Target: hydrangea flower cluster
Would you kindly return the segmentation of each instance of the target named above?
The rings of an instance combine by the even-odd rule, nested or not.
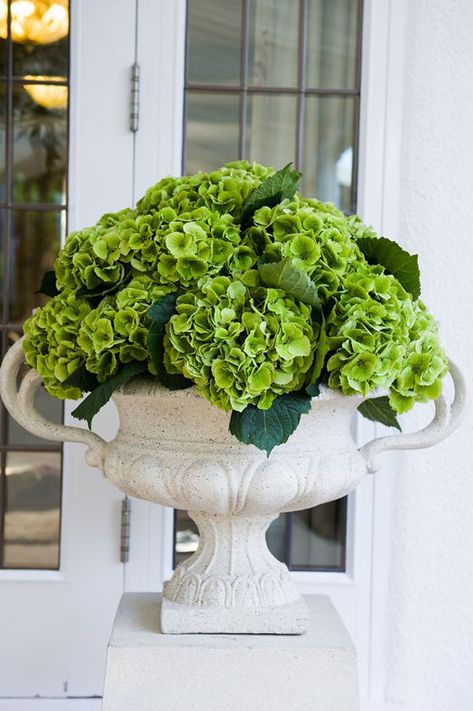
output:
[[[222,409],[240,411],[250,404],[256,405],[262,409],[268,409],[278,394],[300,389],[313,360],[313,349],[319,329],[318,325],[312,323],[310,307],[287,296],[284,291],[278,289],[248,288],[242,281],[220,276],[206,282],[201,289],[185,293],[177,299],[177,315],[170,319],[165,340],[165,366],[170,373],[177,372],[192,380],[204,396]]]
[[[178,374],[195,385],[201,395],[223,410],[242,411],[250,405],[266,411],[278,396],[298,392],[316,378],[347,395],[366,395],[377,389],[389,389],[392,409],[405,413],[415,403],[438,397],[448,364],[439,344],[435,322],[423,305],[390,268],[364,256],[363,243],[381,238],[355,216],[348,217],[331,204],[303,197],[295,191],[258,203],[248,217],[247,203],[275,176],[273,169],[239,160],[213,172],[177,178],[166,178],[150,188],[134,208],[106,214],[93,226],[70,234],[55,264],[56,295],[26,321],[24,349],[27,362],[39,372],[49,393],[59,398],[79,398],[84,390],[70,378],[82,368],[102,384],[130,363],[141,362],[149,377],[159,377],[155,353],[150,352],[151,306],[174,294],[174,310],[162,328],[162,362],[165,373]],[[261,264],[288,263],[296,276],[316,290],[318,305],[308,301],[292,282],[273,284],[262,279]]]

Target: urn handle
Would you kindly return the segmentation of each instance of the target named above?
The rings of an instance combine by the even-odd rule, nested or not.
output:
[[[50,422],[34,408],[34,399],[36,391],[41,382],[41,377],[35,370],[31,369],[22,380],[18,391],[17,386],[17,378],[19,370],[24,361],[23,344],[23,337],[11,347],[4,357],[0,372],[0,394],[4,404],[12,417],[28,431],[42,438],[57,441],[68,441],[86,444],[88,448],[86,458],[89,465],[101,468],[107,444],[103,439],[94,433],[79,427],[69,426]]]
[[[378,438],[362,446],[359,451],[366,460],[369,472],[375,473],[381,466],[381,461],[378,455],[385,450],[426,448],[435,445],[447,437],[460,423],[464,415],[466,399],[466,384],[460,369],[449,359],[449,371],[455,388],[454,399],[449,407],[442,393],[435,402],[435,414],[430,424],[418,432],[389,436]]]

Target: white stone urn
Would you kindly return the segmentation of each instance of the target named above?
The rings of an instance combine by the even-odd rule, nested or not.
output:
[[[381,437],[357,449],[349,428],[361,397],[347,397],[323,387],[320,396],[313,400],[311,412],[302,416],[299,426],[287,443],[274,449],[269,457],[254,446],[240,443],[228,431],[229,417],[191,389],[172,392],[146,378],[136,378],[112,396],[121,422],[115,439],[109,443],[85,429],[51,423],[34,409],[34,394],[42,378],[33,370],[28,371],[17,391],[17,374],[24,361],[21,339],[6,354],[0,372],[0,393],[10,414],[28,431],[50,440],[82,442],[88,446],[87,463],[100,468],[108,479],[126,494],[187,511],[201,532],[198,550],[178,566],[163,592],[161,623],[164,633],[208,632],[294,634],[305,632],[308,612],[286,567],[269,552],[264,535],[269,525],[281,512],[297,511],[340,498],[353,490],[366,474],[379,468],[378,455],[385,450],[430,447],[443,439],[460,423],[465,397],[464,377],[451,362],[450,373],[455,385],[455,398],[450,408],[442,394],[435,403],[435,417],[422,432]]]

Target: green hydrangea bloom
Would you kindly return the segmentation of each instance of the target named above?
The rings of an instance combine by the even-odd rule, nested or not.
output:
[[[343,278],[343,287],[327,319],[327,330],[332,354],[327,363],[329,387],[340,388],[345,395],[358,394],[367,395],[372,389],[389,387],[400,370],[409,345],[409,334],[415,320],[415,314],[412,299],[393,276],[384,274],[383,267],[370,266],[363,262],[359,262],[355,271]]]
[[[78,298],[72,293],[58,295],[50,300],[46,305],[36,310],[24,325],[25,340],[23,346],[26,362],[41,375],[45,388],[51,395],[63,399],[67,398],[76,399],[80,397],[82,393],[78,388],[63,385],[64,381],[78,368],[84,364],[85,356],[78,343],[77,337],[82,322],[90,313],[92,307],[83,299]]]
[[[258,288],[251,290],[240,281],[224,277],[215,277],[197,290],[189,291],[178,298],[176,313],[167,324],[165,340],[165,366],[170,373],[180,373],[194,381],[200,393],[221,409],[242,411],[249,403],[264,409],[269,408],[277,395],[301,388],[313,360],[313,347],[318,335],[318,327],[311,322],[311,308],[288,297],[282,290]]]
[[[448,361],[439,343],[437,326],[433,318],[427,311],[425,305],[421,302],[417,302],[415,309],[415,320],[409,332],[409,343],[406,355],[402,364],[402,368],[392,384],[390,395],[390,403],[397,412],[404,413],[411,409],[416,402],[426,402],[439,397],[442,387],[442,379],[448,371]]]
[[[149,361],[148,366],[152,372],[152,365],[147,346],[149,327],[147,315],[148,309],[155,300],[169,292],[170,288],[155,284],[148,276],[141,276],[132,280],[127,287],[120,290],[116,295],[105,297],[96,308],[90,310],[81,323],[77,336],[77,343],[84,354],[86,367],[89,372],[96,374],[99,381],[103,382],[117,372],[120,365],[136,361]]]
[[[258,267],[261,263],[286,260],[305,272],[316,286],[324,317],[324,341],[328,346],[324,377],[330,388],[364,396],[376,389],[389,389],[392,408],[405,413],[415,402],[424,402],[439,395],[448,364],[439,344],[436,324],[423,305],[406,292],[397,279],[379,266],[369,266],[356,242],[363,237],[375,239],[379,236],[356,216],[346,216],[332,204],[299,196],[256,210],[248,224],[240,225],[242,209],[254,190],[275,171],[271,168],[238,160],[210,173],[164,178],[146,192],[134,208],[103,215],[95,225],[70,234],[54,265],[59,295],[33,314],[25,326],[25,352],[28,363],[39,371],[49,392],[59,397],[79,397],[79,389],[64,385],[70,374],[83,365],[103,382],[130,361],[146,362],[150,377],[156,375],[147,345],[150,324],[147,310],[158,298],[173,291],[178,293],[176,314],[169,321],[164,342],[164,362],[169,373],[180,373],[195,383],[200,393],[220,408],[242,410],[249,404],[268,409],[277,395],[301,389],[309,380],[322,328],[309,307],[281,289],[266,289],[260,284]]]
[[[339,288],[342,278],[362,256],[351,234],[346,216],[329,203],[323,203],[313,199],[302,198],[297,192],[293,200],[286,200],[272,208],[263,207],[254,214],[254,225],[247,230],[244,242],[270,262],[285,258],[290,259],[297,266],[303,269],[318,286],[320,298],[327,301]]]
[[[136,211],[124,210],[118,213],[104,215],[95,226],[70,234],[56,262],[55,269],[59,288],[75,290],[117,289],[129,279],[144,273],[163,285],[172,285],[176,288],[194,286],[202,277],[216,275],[224,268],[231,272],[242,272],[255,264],[257,256],[251,247],[241,244],[240,226],[237,221],[243,204],[262,179],[271,174],[272,169],[241,161],[209,174],[202,173],[181,178],[166,178],[150,189],[138,203]]]

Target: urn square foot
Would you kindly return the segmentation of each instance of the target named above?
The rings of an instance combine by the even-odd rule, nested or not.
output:
[[[302,598],[290,603],[263,607],[233,608],[193,606],[174,602],[163,597],[161,607],[161,631],[166,634],[191,634],[195,633],[212,634],[218,633],[229,634],[254,634],[299,635],[305,633],[308,627],[309,616],[307,604]]]

